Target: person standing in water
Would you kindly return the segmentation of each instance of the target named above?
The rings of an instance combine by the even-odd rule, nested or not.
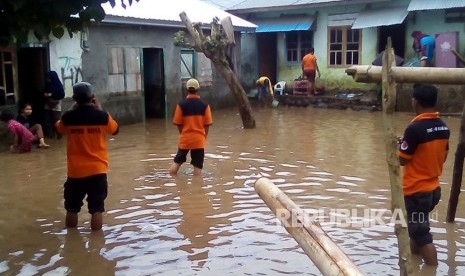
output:
[[[49,71],[46,77],[44,91],[43,90],[45,101],[44,107],[45,113],[45,122],[44,126],[48,137],[53,138],[56,134],[56,138],[61,138],[60,134],[56,132],[54,127],[56,122],[60,119],[61,115],[61,102],[65,95],[64,87],[57,74],[55,71]]]
[[[209,130],[209,126],[213,123],[210,106],[206,102],[202,101],[197,93],[200,88],[199,82],[195,79],[189,79],[186,84],[186,88],[188,93],[187,98],[182,100],[177,104],[173,120],[173,124],[177,125],[180,134],[178,144],[178,150],[173,163],[169,170],[171,175],[177,175],[179,168],[187,159],[187,155],[190,151],[191,163],[194,168],[193,175],[200,175],[203,168],[204,158],[204,152],[206,143],[206,139]]]
[[[108,155],[106,134],[116,135],[119,129],[118,125],[108,112],[103,111],[101,106],[93,94],[91,84],[84,82],[78,82],[73,87],[73,99],[75,102],[71,110],[64,113],[62,117],[56,124],[57,132],[67,136],[67,179],[64,185],[64,194],[66,214],[66,227],[71,228],[77,227],[79,214],[84,198],[87,194],[88,210],[91,215],[91,229],[96,232],[102,228],[104,207],[104,202],[107,196],[108,185],[107,183],[108,161]]]
[[[406,129],[401,139],[398,153],[400,164],[403,168],[403,188],[404,198],[407,214],[407,222],[410,241],[410,246],[412,254],[420,254],[427,265],[437,266],[437,252],[430,231],[429,214],[439,202],[441,195],[439,177],[442,173],[443,165],[448,155],[450,132],[448,126],[439,118],[439,114],[435,109],[437,98],[437,89],[432,85],[415,85],[412,98],[412,107],[417,115]]]

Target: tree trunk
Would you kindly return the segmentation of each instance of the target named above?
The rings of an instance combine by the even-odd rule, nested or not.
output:
[[[453,175],[451,191],[450,195],[448,208],[446,220],[448,222],[454,222],[461,188],[463,171],[464,160],[465,142],[465,105],[462,112],[460,132],[459,135],[459,140],[456,151],[455,156],[453,171]]]
[[[225,80],[234,96],[239,109],[240,114],[243,124],[244,129],[251,129],[256,127],[256,123],[254,118],[249,100],[236,75],[229,66],[222,64],[218,64],[214,63],[215,68],[219,71]]]
[[[220,73],[228,85],[236,100],[239,110],[244,129],[251,129],[256,127],[256,123],[253,115],[251,106],[246,94],[235,73],[232,69],[226,55],[228,45],[220,46],[224,44],[218,43],[217,48],[209,48],[205,46],[208,42],[218,38],[227,39],[225,34],[220,31],[221,26],[217,22],[212,23],[211,33],[210,37],[205,37],[203,33],[200,25],[194,25],[187,16],[185,12],[181,12],[180,17],[195,42],[193,46],[198,52],[203,52],[207,58],[211,60],[214,66]]]
[[[392,117],[395,109],[396,97],[396,84],[394,79],[391,74],[392,72],[391,67],[395,65],[394,54],[391,44],[391,39],[388,37],[388,43],[383,58],[382,76],[383,96],[383,118],[385,130],[385,141],[387,164],[388,164],[391,189],[391,210],[396,217],[395,224],[395,233],[397,237],[399,253],[399,263],[401,275],[412,275],[413,273],[411,262],[411,255],[409,242],[409,238],[407,230],[407,218],[401,181],[400,172],[400,165],[397,153],[397,137]]]

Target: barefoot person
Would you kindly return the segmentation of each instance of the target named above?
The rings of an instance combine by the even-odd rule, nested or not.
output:
[[[73,99],[75,103],[71,110],[64,113],[62,117],[56,124],[57,132],[67,136],[67,173],[68,177],[64,185],[64,204],[67,212],[66,217],[66,227],[72,228],[77,227],[78,221],[78,214],[83,204],[83,199],[87,194],[88,210],[91,215],[91,227],[93,231],[99,231],[102,227],[103,219],[102,214],[105,210],[104,205],[104,201],[107,196],[107,186],[108,158],[106,134],[116,135],[118,132],[118,125],[108,113],[102,110],[101,106],[95,98],[90,84],[86,82],[81,82],[73,85]]]
[[[44,142],[43,138],[41,139],[37,136],[32,133],[32,132],[19,122],[15,120],[12,112],[8,110],[4,110],[0,116],[0,120],[6,123],[9,132],[14,136],[13,143],[10,147],[10,153],[23,153],[30,152],[34,143],[39,143],[41,146],[41,148],[48,148],[49,146]]]
[[[17,121],[22,124],[28,129],[32,132],[35,137],[35,139],[39,142],[38,146],[40,147],[38,148],[47,148],[51,147],[45,142],[43,130],[41,125],[30,120],[30,119],[32,112],[32,108],[31,104],[27,103],[24,103],[20,105],[19,114],[16,118],[16,122]]]
[[[169,170],[171,175],[176,175],[181,165],[186,161],[188,152],[190,151],[191,158],[191,163],[194,168],[193,175],[200,175],[203,167],[204,159],[204,151],[206,143],[206,138],[208,134],[209,127],[212,123],[212,117],[210,107],[208,104],[201,100],[199,95],[197,93],[200,87],[199,82],[195,79],[189,79],[186,84],[188,94],[186,99],[180,101],[177,105],[174,117],[173,122],[178,128],[180,134],[178,144],[178,150],[173,163]]]
[[[438,264],[436,251],[430,231],[429,214],[439,202],[441,195],[439,177],[442,173],[443,165],[447,157],[450,132],[447,126],[439,117],[439,113],[435,111],[437,96],[437,89],[431,85],[415,85],[411,104],[417,116],[412,120],[411,124],[407,127],[401,140],[398,154],[400,163],[403,167],[403,190],[407,216],[408,230],[410,238],[410,245],[412,253],[421,255],[426,264],[434,266]]]
[[[302,59],[301,65],[302,67],[302,75],[308,80],[309,84],[309,94],[311,95],[315,95],[315,83],[316,73],[318,73],[318,77],[321,77],[320,71],[317,63],[317,59],[315,55],[314,54],[314,49],[315,48],[311,47],[308,52]]]

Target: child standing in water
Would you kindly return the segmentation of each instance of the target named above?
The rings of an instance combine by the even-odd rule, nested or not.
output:
[[[31,116],[32,112],[32,108],[31,104],[27,103],[25,103],[21,105],[20,106],[19,114],[15,120],[22,124],[28,129],[29,129],[36,138],[36,139],[39,143],[39,147],[42,148],[47,148],[50,146],[45,142],[44,137],[43,130],[41,125],[33,122],[29,119]]]
[[[13,153],[21,153],[30,152],[32,147],[32,143],[39,141],[39,147],[44,148],[50,147],[44,142],[43,138],[41,139],[36,136],[28,129],[23,125],[14,119],[14,116],[12,112],[8,110],[4,110],[0,116],[0,120],[6,123],[9,132],[14,135],[14,141],[9,150]]]

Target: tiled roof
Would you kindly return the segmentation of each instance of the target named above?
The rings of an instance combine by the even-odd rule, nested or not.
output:
[[[256,25],[250,22],[228,13],[217,7],[198,0],[170,0],[166,1],[152,0],[139,0],[138,2],[134,1],[132,5],[125,8],[123,8],[117,0],[117,4],[113,9],[109,3],[101,4],[109,18],[103,21],[109,22],[110,18],[118,17],[124,19],[119,21],[124,24],[125,21],[135,21],[133,19],[137,19],[137,22],[141,22],[141,20],[146,20],[154,24],[163,25],[163,23],[170,25],[178,25],[182,24],[179,14],[184,11],[192,22],[200,22],[206,24],[211,23],[214,17],[218,17],[220,19],[230,16],[233,26],[247,28],[256,28]]]

